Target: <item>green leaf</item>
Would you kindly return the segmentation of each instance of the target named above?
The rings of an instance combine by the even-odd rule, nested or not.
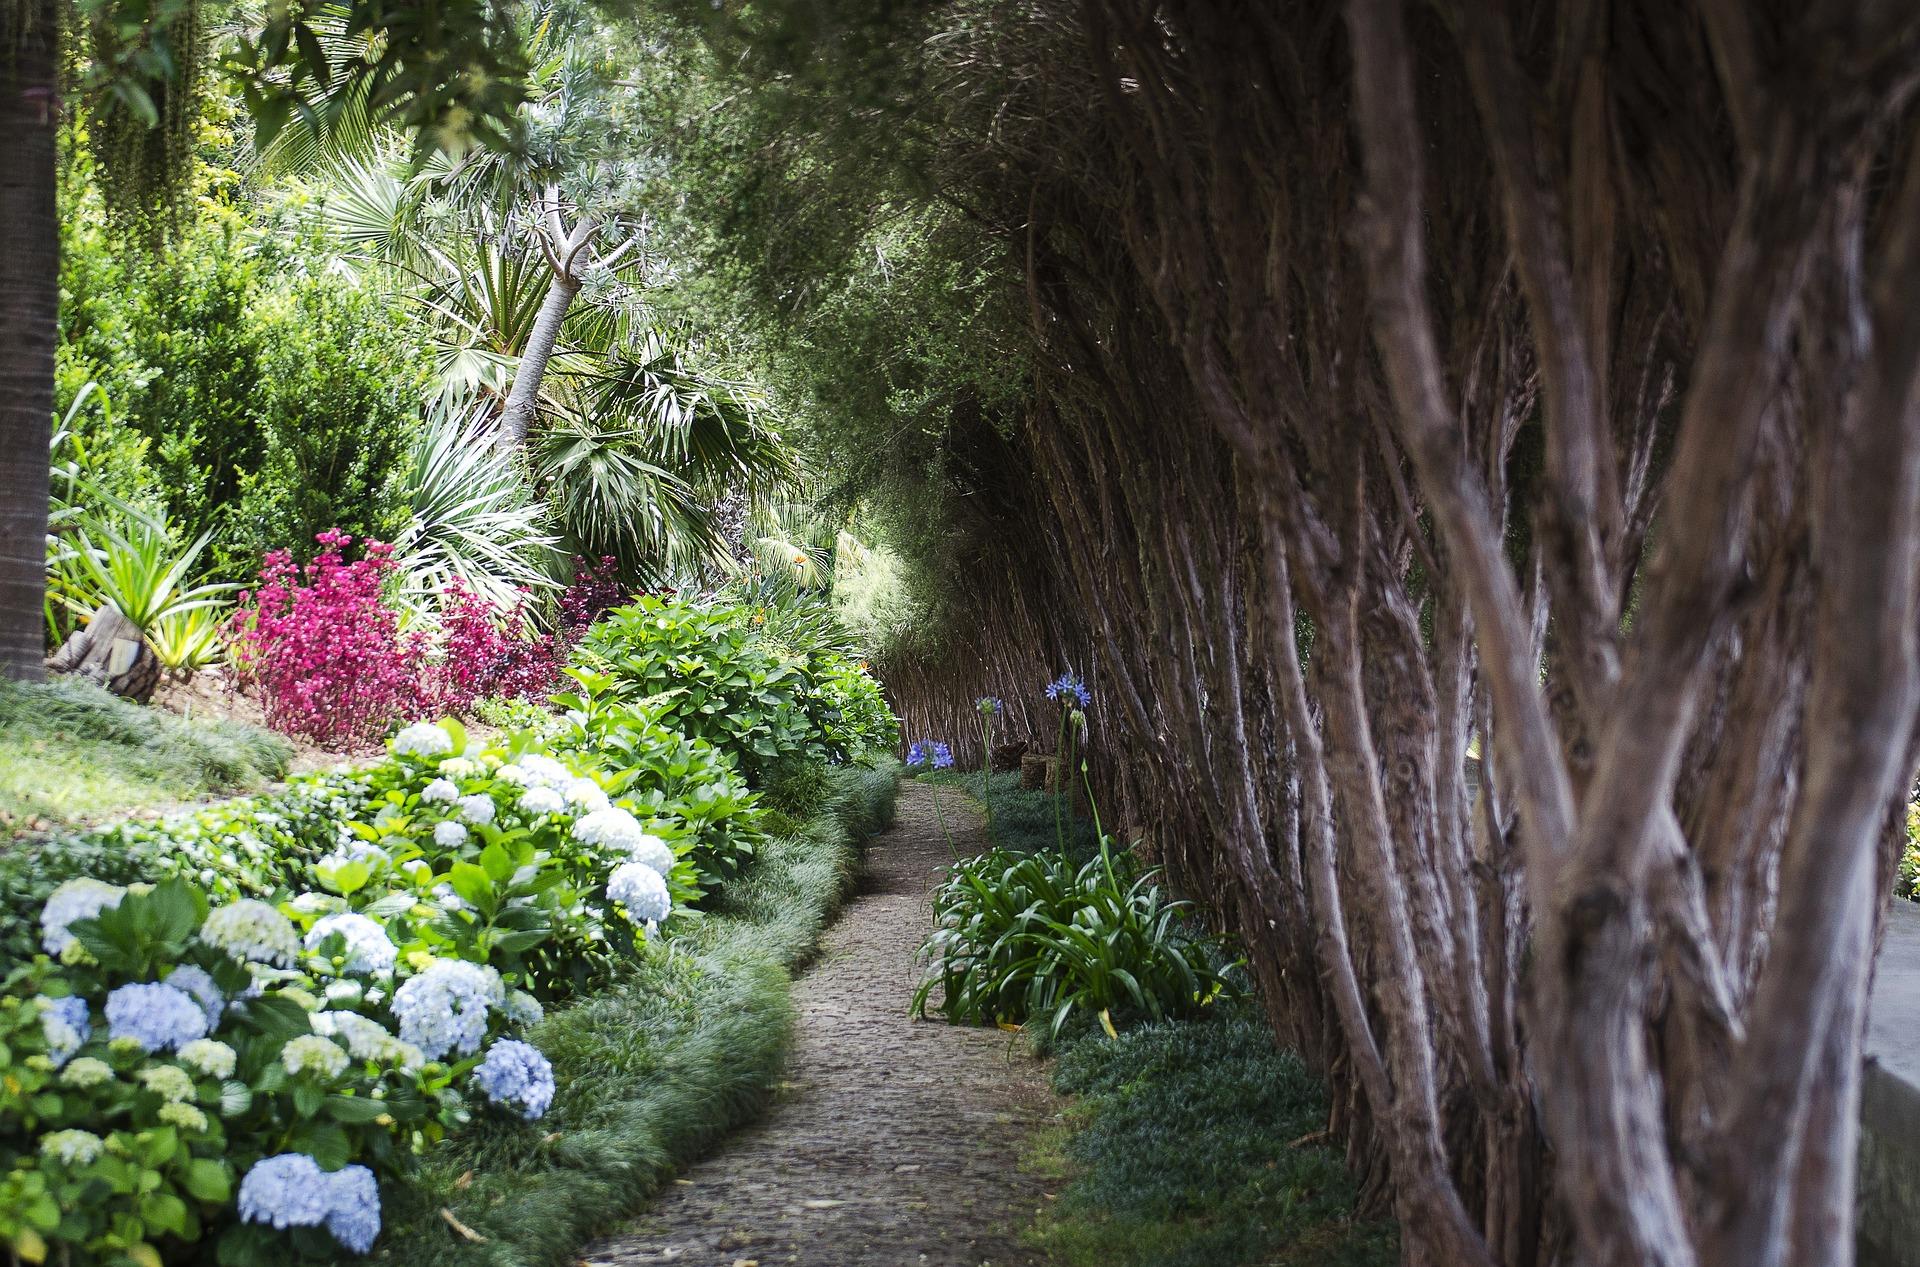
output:
[[[362,1096],[350,1096],[335,1094],[326,1098],[326,1114],[337,1121],[351,1125],[370,1123],[388,1111],[384,1101]]]
[[[476,908],[486,912],[492,907],[493,885],[487,872],[482,867],[463,861],[455,861],[449,872],[449,881],[457,895]]]
[[[223,1205],[230,1200],[232,1191],[231,1175],[225,1164],[212,1158],[195,1158],[187,1164],[182,1183],[189,1195],[202,1202],[214,1205]]]

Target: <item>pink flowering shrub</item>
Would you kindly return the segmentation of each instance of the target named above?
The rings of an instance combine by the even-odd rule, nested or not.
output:
[[[401,715],[467,714],[482,697],[540,699],[560,687],[563,669],[578,639],[603,612],[628,600],[612,559],[577,566],[575,581],[559,599],[558,628],[549,634],[535,631],[524,600],[504,609],[456,579],[443,590],[437,654],[430,654],[426,637],[401,633],[398,613],[385,599],[394,566],[390,544],[367,542],[361,560],[344,560],[351,536],[334,529],[317,535],[323,552],[305,569],[295,565],[285,549],[268,554],[257,589],[243,593],[229,629],[239,684],[258,688],[271,727],[325,746],[346,749],[373,745]]]
[[[505,609],[472,591],[456,578],[442,592],[442,654],[428,692],[443,712],[466,714],[477,700],[490,696],[521,698],[545,696],[555,689],[572,642],[550,633],[535,635],[527,620],[524,602]]]
[[[343,554],[353,538],[337,529],[317,534],[323,551],[305,568],[295,565],[287,550],[267,554],[258,588],[243,592],[230,626],[233,661],[241,682],[258,688],[270,727],[329,747],[350,748],[374,744],[403,710],[416,706],[424,651],[418,639],[401,634],[397,612],[385,602],[384,590],[394,567],[391,544],[368,542],[361,559],[348,563]]]

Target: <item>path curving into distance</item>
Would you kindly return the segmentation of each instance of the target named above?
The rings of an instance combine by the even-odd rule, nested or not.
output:
[[[903,784],[895,826],[868,845],[866,879],[823,939],[820,953],[794,986],[798,1015],[794,1046],[779,1096],[765,1118],[730,1138],[718,1153],[684,1172],[629,1229],[588,1246],[580,1256],[585,1267],[634,1267],[668,1263],[698,1267],[1040,1267],[1047,1261],[1018,1240],[1042,1199],[1038,1182],[1019,1167],[1025,1137],[1050,1114],[1043,1073],[1021,1044],[1004,1032],[909,1020],[907,1012],[917,979],[914,954],[932,926],[928,894],[953,856],[934,813],[934,787],[909,781]],[[957,790],[939,788],[940,807],[962,855],[985,850],[985,833]]]

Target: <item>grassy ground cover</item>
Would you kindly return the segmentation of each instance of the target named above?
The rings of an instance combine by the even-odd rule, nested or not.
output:
[[[280,737],[244,724],[220,720],[197,721],[122,700],[88,683],[71,679],[43,684],[0,683],[0,840],[23,831],[72,823],[137,808],[256,788],[285,775],[293,748]]]
[[[782,1067],[791,1019],[789,972],[811,952],[823,927],[852,883],[862,841],[889,821],[896,783],[894,766],[875,770],[844,768],[828,774],[817,809],[797,829],[770,841],[753,867],[717,892],[700,922],[634,968],[613,989],[551,1015],[528,1036],[552,1060],[561,1092],[541,1123],[481,1122],[432,1153],[412,1189],[395,1195],[373,1260],[417,1267],[521,1267],[572,1262],[580,1243],[632,1213],[673,1171],[761,1110]],[[477,1238],[456,1232],[442,1209]]]
[[[1063,1185],[1030,1232],[1031,1241],[1071,1267],[1384,1267],[1396,1260],[1393,1227],[1354,1218],[1354,1194],[1338,1150],[1302,1141],[1325,1126],[1325,1090],[1292,1053],[1279,1050],[1253,1003],[1221,1003],[1201,1018],[1133,1026],[1112,1038],[1081,1018],[1054,1047],[1053,1088],[1073,1101],[1061,1124],[1037,1141],[1031,1164]],[[1060,836],[1052,795],[1019,789],[1017,774],[993,775],[985,794],[995,844],[1022,854],[1055,849]],[[1067,853],[1078,861],[1098,851],[1092,822],[1069,818],[1064,829]],[[981,774],[947,770],[921,779],[964,792],[976,806],[983,802]]]
[[[1209,1019],[1140,1026],[1111,1039],[1095,1029],[1062,1046],[1053,1071],[1054,1090],[1076,1098],[1061,1128],[1043,1139],[1033,1158],[1037,1169],[1065,1182],[1032,1231],[1032,1240],[1071,1267],[1220,1267],[1253,1263],[1298,1267],[1385,1267],[1397,1260],[1392,1225],[1354,1220],[1352,1187],[1338,1150],[1300,1142],[1325,1126],[1325,1091],[1293,1054],[1276,1049],[1270,1031],[1252,1006],[1228,1005]]]

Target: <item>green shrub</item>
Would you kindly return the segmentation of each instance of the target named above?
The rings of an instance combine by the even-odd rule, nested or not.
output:
[[[62,410],[90,379],[106,387],[120,431],[143,438],[149,476],[116,475],[117,481],[157,495],[190,536],[212,531],[214,559],[227,580],[249,579],[266,549],[285,546],[310,554],[315,531],[329,527],[390,539],[404,522],[397,481],[419,414],[428,370],[403,314],[344,275],[310,271],[303,246],[231,209],[206,209],[162,259],[127,251],[102,226],[93,202],[83,195],[63,225],[60,374]],[[132,458],[115,452],[116,471]]]
[[[1355,1221],[1353,1187],[1337,1149],[1302,1142],[1326,1123],[1325,1092],[1294,1055],[1275,1048],[1270,1031],[1251,1007],[1229,1003],[1201,1019],[1144,1025],[1111,1040],[1094,1029],[1063,1045],[1052,1075],[1056,1092],[1080,1098],[1069,1114],[1074,1129],[1057,1152],[1067,1183],[1042,1213],[1034,1239],[1067,1267],[1236,1267],[1269,1264],[1291,1267],[1384,1267],[1397,1261],[1391,1224]]]
[[[829,650],[798,650],[760,635],[766,616],[754,608],[706,605],[648,595],[612,612],[592,628],[578,651],[579,664],[625,700],[643,704],[660,725],[709,742],[736,761],[752,785],[764,788],[788,766],[814,760],[842,764],[891,748],[896,733],[891,715],[867,674]]]
[[[68,679],[36,685],[0,682],[0,745],[8,755],[0,764],[0,838],[38,823],[61,824],[94,815],[258,786],[284,774],[293,750],[278,736],[237,722],[192,720],[123,700],[85,681]]]
[[[1171,899],[1158,884],[1158,870],[1140,871],[1129,855],[1104,842],[1095,857],[1078,866],[1050,850],[1018,854],[999,849],[955,863],[933,898],[936,930],[920,951],[933,968],[912,1001],[915,1013],[924,1016],[931,1005],[952,1023],[1042,1023],[1042,1043],[1076,1012],[1097,1018],[1110,1032],[1128,1021],[1195,1014],[1240,989],[1223,941],[1192,926],[1190,904]]]

